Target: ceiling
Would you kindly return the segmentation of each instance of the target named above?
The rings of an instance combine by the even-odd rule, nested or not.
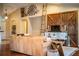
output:
[[[28,4],[26,3],[3,3],[5,4],[0,4],[1,5],[3,6],[0,8],[1,9],[2,8],[3,9],[3,13],[6,13],[6,11],[5,11],[7,8],[7,14],[13,13],[12,12],[19,8],[26,6],[27,8]]]
[[[2,8],[3,10],[3,13],[5,13],[5,9],[7,9],[7,13],[9,14],[16,10],[16,9],[26,6],[26,7],[30,5],[31,4],[25,3],[2,3],[4,4],[0,4],[0,6],[4,6],[3,7],[3,8],[1,7],[0,10]],[[70,3],[66,3],[60,4],[62,3],[58,4],[53,3],[52,5],[66,5],[74,7],[74,6],[79,7],[79,3],[74,3],[72,4],[73,3],[68,4]],[[1,12],[2,12],[2,11],[1,10]]]

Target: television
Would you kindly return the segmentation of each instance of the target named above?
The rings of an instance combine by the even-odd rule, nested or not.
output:
[[[61,32],[60,29],[60,25],[52,25],[51,28],[51,32]]]

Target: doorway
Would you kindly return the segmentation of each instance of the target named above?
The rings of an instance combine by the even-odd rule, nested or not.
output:
[[[28,33],[28,20],[27,19],[23,19],[22,24],[22,32],[24,33]]]

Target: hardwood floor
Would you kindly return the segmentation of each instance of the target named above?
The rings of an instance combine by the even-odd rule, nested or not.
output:
[[[0,44],[0,56],[31,56],[29,55],[20,53],[13,51],[10,50],[9,44]],[[79,56],[79,51],[78,51],[72,56]]]
[[[9,44],[0,44],[0,56],[31,56],[29,55],[20,53],[13,51],[10,50]]]

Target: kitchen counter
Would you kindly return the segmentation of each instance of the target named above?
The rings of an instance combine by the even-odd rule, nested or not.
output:
[[[41,36],[27,36],[29,37],[23,36],[14,36],[16,37],[12,37],[11,40],[10,44],[11,48],[11,50],[22,53],[35,56],[40,56],[47,55],[45,53],[47,52],[45,51],[46,49],[43,45],[43,41],[45,38]]]

